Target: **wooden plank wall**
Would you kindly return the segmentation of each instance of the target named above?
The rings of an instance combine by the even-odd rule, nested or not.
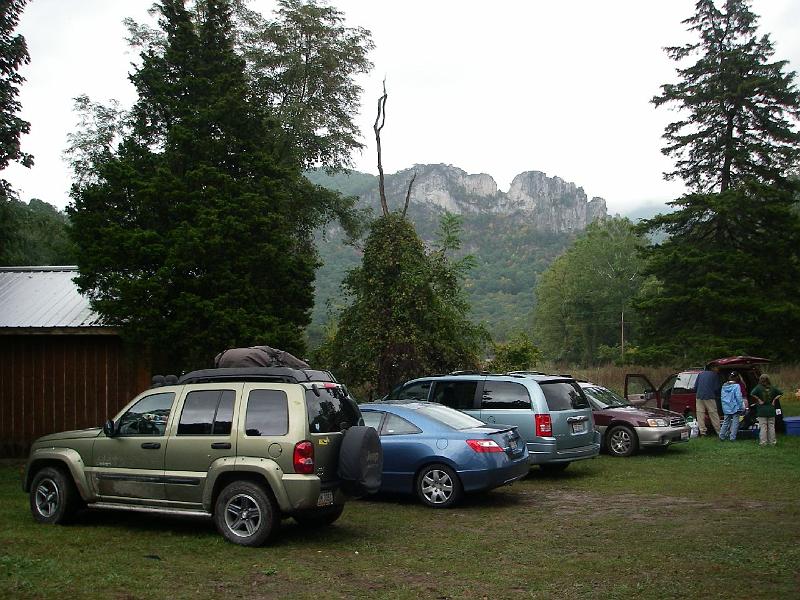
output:
[[[107,418],[112,417],[136,395],[149,385],[149,374],[138,359],[126,352],[119,337],[111,335],[1,335],[0,340],[0,457],[19,457],[27,455],[31,443],[40,436],[55,432],[101,426]]]

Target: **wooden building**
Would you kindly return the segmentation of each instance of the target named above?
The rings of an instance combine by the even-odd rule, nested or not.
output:
[[[77,267],[0,267],[0,457],[17,457],[26,455],[33,440],[48,433],[101,426],[107,418],[112,417],[137,394],[149,386],[150,374],[142,359],[126,348],[114,329],[103,325],[100,317],[91,310],[88,300],[79,293],[73,279],[77,274]]]

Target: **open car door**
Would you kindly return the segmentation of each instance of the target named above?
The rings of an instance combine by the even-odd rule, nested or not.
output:
[[[624,396],[629,402],[635,406],[661,407],[661,400],[659,392],[651,382],[648,377],[642,374],[626,374],[625,379]]]

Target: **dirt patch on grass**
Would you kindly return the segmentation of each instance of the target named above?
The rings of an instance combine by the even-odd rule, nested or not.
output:
[[[727,513],[732,511],[757,510],[775,506],[764,502],[735,499],[724,499],[713,503],[702,500],[679,496],[648,494],[597,494],[583,491],[567,490],[524,490],[519,493],[518,499],[521,504],[538,507],[564,515],[599,518],[605,516],[613,518],[623,517],[627,520],[644,521],[667,517],[683,518],[688,514],[699,512],[714,512]]]

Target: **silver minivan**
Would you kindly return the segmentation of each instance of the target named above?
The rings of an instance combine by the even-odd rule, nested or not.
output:
[[[557,376],[529,373],[517,373],[502,375],[479,373],[456,373],[448,375],[439,375],[412,380],[398,387],[388,395],[387,400],[415,399],[436,402],[467,413],[489,424],[515,425],[527,443],[530,464],[541,466],[544,471],[564,471],[572,461],[597,457],[600,449],[600,435],[595,429],[591,408],[581,388],[573,378],[566,376]]]

